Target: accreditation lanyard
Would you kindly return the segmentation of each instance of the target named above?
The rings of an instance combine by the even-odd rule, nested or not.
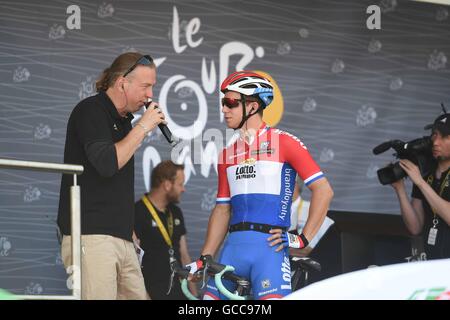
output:
[[[168,231],[162,222],[153,206],[146,196],[144,195],[142,198],[142,200],[151,214],[153,218],[157,224],[160,231],[165,241],[169,247],[169,254],[172,259],[174,255],[174,253],[172,240],[173,230],[173,217],[170,211],[168,211],[169,216],[168,223]]]
[[[427,243],[430,245],[435,245],[437,236],[437,230],[439,230],[435,227],[438,225],[439,221],[437,217],[436,210],[432,207],[430,206],[433,213],[433,222],[432,220],[433,225],[430,229]],[[444,189],[449,186],[449,177],[450,171],[448,171],[443,181],[440,186],[440,190],[439,194],[441,198],[443,193]],[[433,186],[434,176],[430,175],[427,180],[427,182],[432,188]]]

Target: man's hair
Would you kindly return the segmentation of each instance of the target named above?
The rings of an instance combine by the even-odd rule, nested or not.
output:
[[[178,170],[184,170],[184,165],[180,164],[176,164],[170,160],[166,160],[161,162],[152,170],[151,177],[151,188],[158,188],[164,181],[168,180],[172,182],[174,181]]]
[[[110,67],[106,68],[102,73],[96,82],[96,92],[104,91],[113,86],[116,80],[121,76],[143,56],[142,54],[134,52],[128,52],[120,55],[114,60]],[[151,64],[150,67],[155,68],[155,64]]]

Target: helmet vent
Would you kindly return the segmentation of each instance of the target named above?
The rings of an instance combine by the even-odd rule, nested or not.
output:
[[[248,79],[244,78],[240,78],[242,79],[239,79],[235,81],[232,82],[232,84],[235,84]]]

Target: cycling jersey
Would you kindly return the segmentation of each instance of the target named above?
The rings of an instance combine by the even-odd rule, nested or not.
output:
[[[302,142],[296,137],[282,130],[271,128],[264,124],[257,133],[253,142],[249,145],[240,138],[233,144],[222,151],[218,168],[219,186],[218,184],[217,204],[231,204],[232,210],[231,224],[246,221],[286,227],[290,227],[290,212],[292,196],[297,172],[307,186],[322,177],[323,173],[313,159]]]
[[[290,224],[291,201],[297,173],[307,185],[323,177],[323,174],[303,143],[296,137],[279,129],[271,128],[264,123],[248,144],[242,137],[223,150],[219,157],[218,172],[219,179],[216,204],[230,204],[232,215],[230,223],[232,225],[243,222],[250,222],[288,228]],[[229,234],[218,262],[234,266],[236,274],[245,277],[251,281],[254,299],[262,299],[281,298],[291,292],[289,259],[287,248],[279,252],[275,252],[276,246],[270,248],[268,240],[269,234],[253,231],[238,231]],[[219,293],[212,279],[208,284],[208,289],[205,295],[205,299],[213,299],[224,298]],[[223,281],[226,287],[233,290],[233,283]]]

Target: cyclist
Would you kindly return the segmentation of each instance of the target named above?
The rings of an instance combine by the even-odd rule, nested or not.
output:
[[[277,299],[291,293],[291,280],[288,247],[299,248],[306,247],[319,229],[326,215],[333,192],[326,178],[301,141],[296,137],[284,131],[267,126],[263,119],[263,111],[273,100],[273,87],[269,80],[256,73],[249,71],[239,71],[228,76],[221,85],[221,90],[224,95],[222,102],[222,111],[228,128],[239,130],[239,136],[234,143],[224,149],[219,156],[218,173],[218,192],[215,206],[209,220],[206,238],[200,259],[188,265],[192,273],[202,269],[208,256],[214,256],[221,245],[228,231],[230,232],[222,251],[219,263],[234,266],[237,275],[250,279],[254,299]],[[296,235],[287,232],[290,222],[290,209],[295,180],[297,174],[305,181],[305,185],[311,190],[311,204],[307,221],[302,234]],[[210,280],[203,299],[219,299],[223,298],[215,286],[214,281]],[[224,281],[225,286],[232,286],[232,283]]]

